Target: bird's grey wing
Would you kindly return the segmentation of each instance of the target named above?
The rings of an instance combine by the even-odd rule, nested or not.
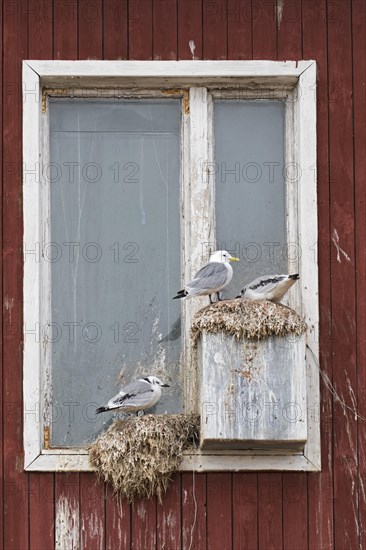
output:
[[[202,290],[206,289],[217,288],[225,284],[227,280],[228,276],[228,272],[227,268],[224,263],[216,262],[210,262],[201,268],[196,274],[193,280],[186,285],[189,288],[196,290]]]
[[[122,388],[121,392],[109,401],[108,404],[109,407],[119,407],[123,405],[132,404],[140,404],[136,401],[144,396],[144,403],[148,402],[151,398],[153,391],[151,384],[147,382],[140,381],[136,381],[129,384]]]
[[[270,292],[276,288],[276,286],[286,278],[286,275],[270,275],[264,276],[258,278],[249,285],[249,289],[262,293],[266,293]]]
[[[132,407],[138,409],[150,403],[152,399],[154,394],[152,390],[142,393],[130,394],[126,394],[122,399],[117,406],[125,408]]]

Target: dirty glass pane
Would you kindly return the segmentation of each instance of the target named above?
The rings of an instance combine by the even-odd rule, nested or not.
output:
[[[216,198],[217,244],[219,249],[226,249],[241,259],[240,265],[235,263],[233,280],[230,285],[222,294],[226,297],[235,297],[244,285],[260,275],[286,272],[288,253],[286,235],[285,197],[284,132],[284,101],[249,101],[219,100],[214,103]]]
[[[94,414],[96,407],[104,404],[119,391],[120,385],[150,374],[156,375],[172,387],[163,389],[163,396],[155,408],[156,412],[180,412],[182,408],[182,393],[180,379],[180,325],[174,325],[180,315],[180,303],[172,299],[180,281],[179,177],[180,171],[180,100],[55,100],[50,101],[50,160],[49,175],[51,194],[50,243],[45,250],[45,258],[51,269],[52,299],[52,325],[48,340],[52,348],[53,423],[52,432],[52,446],[76,446],[88,444],[112,418],[112,413]]]

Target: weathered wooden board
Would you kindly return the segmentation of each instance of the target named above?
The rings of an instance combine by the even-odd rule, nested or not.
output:
[[[213,334],[204,332],[199,343],[199,367],[201,375],[201,449],[288,449],[296,452],[304,448],[307,438],[306,383],[305,360],[305,338],[283,337],[271,337],[260,341],[240,340],[222,333]]]
[[[358,273],[366,273],[366,250],[364,236],[366,232],[366,187],[365,183],[366,165],[366,92],[366,49],[364,45],[364,38],[366,34],[366,2],[359,2],[358,9],[353,9],[352,16],[353,31],[352,35],[353,39],[354,111],[357,114],[354,119],[355,160],[355,219],[356,225],[355,229],[357,268]],[[357,390],[357,399],[360,415],[366,418],[366,403],[364,397],[366,393],[366,340],[363,336],[366,332],[366,278],[361,276],[357,278],[356,292],[357,324],[359,337],[357,343],[357,361],[358,365]],[[366,526],[362,519],[366,517],[366,493],[365,489],[366,471],[366,433],[364,422],[358,421],[358,432],[359,459],[358,470],[359,496],[359,544],[360,548],[366,547]]]
[[[3,422],[2,443],[3,465],[1,477],[2,481],[3,541],[4,547],[10,550],[27,547],[28,543],[29,518],[28,475],[23,473],[22,410],[21,388],[22,384],[22,234],[23,228],[21,202],[22,170],[22,139],[21,60],[27,56],[27,40],[28,34],[26,4],[20,3],[3,4],[3,53],[2,63],[3,93],[3,192],[2,215],[4,219],[2,230],[3,254],[3,275],[2,279],[4,344],[2,356],[3,365],[2,378],[2,416]]]
[[[202,59],[202,2],[193,2],[190,0],[178,0],[178,19],[179,23],[178,28],[178,59]]]
[[[352,100],[353,75],[352,70],[352,55],[351,2],[338,0],[328,5],[328,45],[329,105],[329,135],[331,226],[331,272],[332,316],[333,320],[332,333],[333,384],[337,393],[345,404],[352,409],[356,403],[357,384],[356,329],[355,263],[354,202],[354,118]],[[358,488],[358,465],[357,416],[336,399],[333,404],[334,486],[334,548],[359,548]]]

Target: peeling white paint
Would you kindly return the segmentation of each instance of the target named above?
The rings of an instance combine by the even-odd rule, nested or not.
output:
[[[71,503],[66,497],[62,496],[56,501],[55,528],[55,550],[80,550],[79,537],[79,508],[77,504],[74,500]]]
[[[138,517],[142,520],[145,520],[146,515],[146,511],[144,502],[138,502],[136,509]]]
[[[337,231],[334,227],[332,234],[332,240],[336,248],[337,252],[337,260],[340,264],[341,262],[341,254],[343,255],[345,259],[350,263],[351,259],[345,251],[340,247],[339,242],[339,236]]]
[[[195,44],[193,40],[190,40],[188,43],[192,56],[192,60],[195,60],[195,56],[194,53],[196,48]]]
[[[365,487],[362,476],[359,476],[359,485],[362,495],[363,501],[365,504],[366,500],[366,496]]]
[[[280,28],[282,20],[283,14],[284,4],[284,0],[277,0],[277,3],[275,8],[276,10],[276,17],[278,29]]]
[[[96,543],[99,538],[99,550],[104,550],[103,537],[103,519],[96,514],[92,512],[88,517],[87,524],[85,525],[84,519],[82,520],[81,531],[81,548],[86,548],[85,535],[88,531],[88,538],[92,540],[95,539],[93,546],[96,550],[97,548]]]
[[[347,406],[346,408],[343,395],[342,393],[341,405],[344,413],[345,419],[345,428],[347,435],[352,454],[354,458],[358,455],[356,449],[351,432],[349,420],[346,409],[350,409]]]
[[[197,516],[197,508],[198,510],[197,503],[196,494],[195,477],[195,473],[193,470],[192,475],[192,494],[194,502],[194,518],[191,526],[190,535],[190,540],[189,549],[187,550],[191,550],[194,538],[194,531],[196,526]]]
[[[327,527],[328,529],[328,540],[331,545],[331,541],[333,541],[333,533],[331,521],[328,517]]]
[[[352,404],[354,411],[354,419],[357,420],[357,413],[358,409],[357,404],[356,397],[353,390],[350,380],[348,376],[347,370],[345,370],[347,384],[349,391],[350,396],[351,398]]]
[[[4,299],[4,306],[7,311],[8,311],[9,317],[9,324],[12,324],[12,310],[14,306],[14,298],[11,298],[7,296],[5,296]]]

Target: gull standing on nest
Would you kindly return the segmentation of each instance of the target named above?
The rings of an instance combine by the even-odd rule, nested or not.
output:
[[[243,298],[251,300],[268,300],[278,304],[289,289],[299,278],[299,274],[283,274],[281,275],[270,275],[260,276],[244,287],[236,298]]]
[[[219,302],[220,298],[219,292],[229,284],[233,275],[233,270],[230,264],[231,261],[241,261],[237,258],[232,256],[225,250],[221,250],[214,253],[210,256],[209,262],[205,265],[197,272],[192,281],[186,284],[184,289],[180,290],[173,299],[188,298],[195,296],[201,296],[208,295],[211,304],[212,300],[211,295],[216,293]]]
[[[100,407],[96,410],[96,414],[117,409],[126,413],[135,412],[139,413],[154,406],[159,401],[162,392],[161,387],[169,387],[169,385],[165,384],[158,378],[154,376],[147,376],[146,378],[142,378],[123,387],[118,394],[109,401],[106,406]]]

